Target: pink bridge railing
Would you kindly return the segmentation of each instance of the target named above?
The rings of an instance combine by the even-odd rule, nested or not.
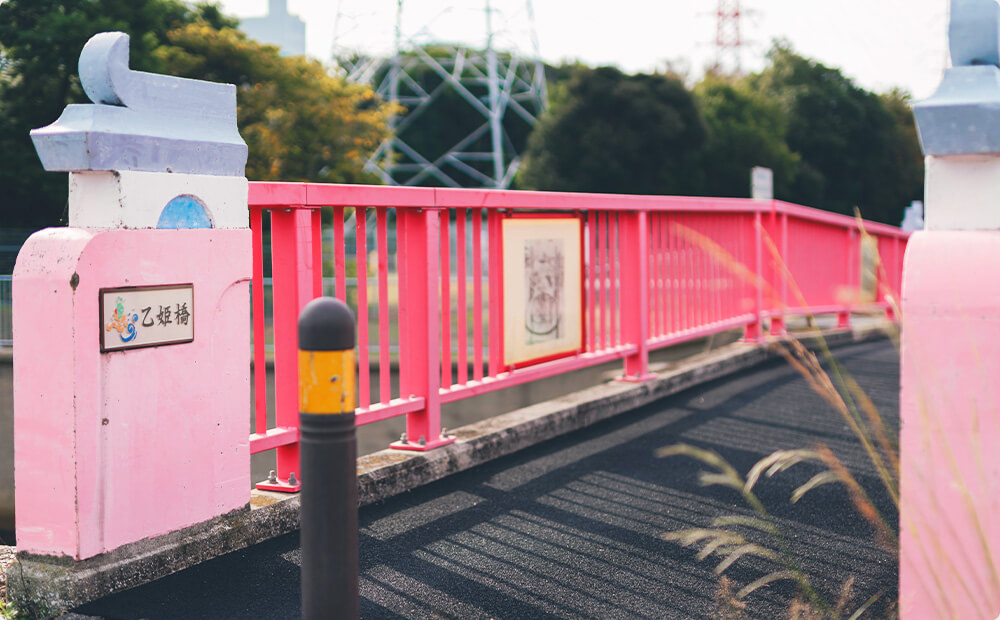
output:
[[[430,450],[452,440],[442,435],[441,404],[618,359],[624,360],[624,380],[640,381],[647,377],[648,352],[657,348],[735,328],[744,328],[746,340],[759,340],[766,319],[773,334],[783,334],[785,315],[837,313],[839,326],[848,326],[851,310],[892,310],[891,298],[897,299],[907,232],[871,221],[863,223],[878,251],[863,251],[858,222],[852,218],[782,202],[729,199],[253,182],[249,193],[254,260],[253,286],[255,419],[250,452],[277,449],[277,488],[285,488],[290,472],[298,472],[297,317],[304,304],[323,293],[324,271],[333,276],[333,293],[356,310],[358,322],[358,423],[362,425],[406,414],[406,439],[392,445],[399,449]],[[582,347],[574,354],[521,367],[504,364],[502,249],[502,219],[529,213],[569,214],[582,222]],[[275,425],[268,427],[266,358],[269,328],[273,345]],[[274,320],[268,325],[264,290],[265,230],[269,230]],[[863,281],[863,260],[876,275]],[[398,382],[391,381],[393,364],[398,364]]]

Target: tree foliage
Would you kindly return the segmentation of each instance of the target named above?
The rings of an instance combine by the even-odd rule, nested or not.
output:
[[[689,94],[679,80],[663,75],[626,76],[612,68],[563,67],[549,76],[570,76],[550,86],[550,112],[529,139],[528,160],[518,181],[522,187],[553,190],[736,196],[749,196],[751,167],[766,166],[774,171],[775,197],[850,215],[856,205],[867,218],[898,225],[906,204],[922,195],[923,164],[907,95],[897,90],[880,96],[858,87],[840,72],[794,53],[786,44],[777,44],[769,54],[769,65],[758,74],[740,78],[724,77],[710,73]]]
[[[694,157],[705,145],[707,130],[692,95],[677,78],[658,74],[626,75],[611,66],[594,69],[579,67],[574,69],[565,89],[566,100],[554,103],[530,137],[525,166],[520,181],[522,187],[552,190],[647,194],[673,194],[694,193],[700,186],[701,172]]]
[[[0,168],[0,187],[4,188],[2,219],[7,226],[37,227],[57,223],[64,215],[66,199],[65,176],[47,173],[42,169],[28,135],[29,130],[53,122],[67,104],[86,101],[77,74],[77,61],[83,45],[95,32],[120,30],[134,33],[130,51],[133,67],[151,67],[153,50],[164,41],[166,33],[174,23],[195,19],[194,11],[176,0],[10,0],[0,5],[0,47],[5,67],[0,77],[0,151],[3,155],[3,164]]]
[[[378,99],[370,88],[349,83],[330,75],[320,63],[306,58],[281,56],[277,47],[248,40],[242,32],[228,27],[219,29],[204,21],[196,21],[166,32],[168,43],[154,50],[154,58],[166,73],[238,85],[238,121],[241,133],[249,148],[247,178],[259,180],[342,182],[371,182],[375,178],[361,171],[365,160],[387,134],[388,105]]]
[[[328,75],[320,64],[303,58],[282,58],[274,47],[256,44],[234,29],[237,22],[210,5],[193,7],[179,0],[9,0],[0,6],[0,153],[4,154],[0,177],[5,196],[0,199],[0,216],[5,226],[36,228],[65,222],[66,176],[43,171],[28,135],[30,129],[53,123],[67,104],[87,102],[76,73],[80,50],[89,38],[100,31],[119,30],[130,34],[130,66],[135,69],[238,84],[239,128],[251,151],[246,174],[253,179],[356,181],[366,179],[361,172],[364,156],[385,136],[387,110],[367,88],[352,86]]]
[[[693,89],[709,131],[709,137],[700,157],[706,181],[699,192],[708,195],[730,197],[745,197],[749,193],[750,169],[755,166],[766,166],[774,171],[774,185],[779,194],[794,182],[799,164],[799,156],[791,150],[786,142],[787,122],[777,102],[750,88],[745,80],[734,80],[710,73]]]
[[[921,194],[920,182],[915,183],[914,166],[919,166],[922,158],[915,158],[915,133],[909,133],[899,124],[910,114],[899,107],[900,101],[895,101],[896,111],[891,111],[880,97],[857,86],[838,70],[798,55],[787,44],[779,43],[769,53],[770,64],[764,71],[750,78],[750,85],[779,103],[788,120],[787,145],[801,157],[799,172],[788,191],[788,200],[849,215],[858,206],[864,217],[897,224],[907,203]]]
[[[885,182],[894,184],[894,197],[902,203],[905,209],[913,200],[923,200],[924,178],[924,158],[920,145],[914,116],[911,107],[912,103],[910,94],[900,89],[893,89],[879,96],[882,103],[895,120],[895,130],[891,148],[887,149],[884,165],[893,173]],[[901,219],[889,222],[898,225]]]

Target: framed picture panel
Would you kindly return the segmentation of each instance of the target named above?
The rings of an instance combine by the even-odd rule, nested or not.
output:
[[[582,223],[579,217],[551,215],[517,215],[502,219],[502,244],[504,331],[504,367],[517,368],[581,352],[583,346]]]

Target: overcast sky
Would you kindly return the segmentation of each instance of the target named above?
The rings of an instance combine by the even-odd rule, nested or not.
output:
[[[743,37],[749,42],[742,54],[745,69],[759,69],[773,38],[787,38],[799,53],[840,69],[863,86],[880,92],[899,85],[920,98],[928,96],[938,84],[947,59],[946,41],[948,0],[744,0]],[[612,64],[630,72],[687,66],[696,76],[714,56],[715,23],[714,12],[718,0],[614,0],[606,3],[581,0],[534,0],[535,28],[541,57],[550,62],[577,59],[591,65]],[[335,44],[375,52],[390,50],[396,16],[396,0],[287,0],[290,13],[299,15],[307,24],[307,52],[317,58],[328,59]],[[424,39],[452,39],[481,45],[485,39],[485,0],[404,0],[402,28],[405,37],[423,30],[430,35]],[[499,48],[507,42],[527,52],[531,47],[524,0],[491,0]],[[266,14],[268,0],[222,0],[224,10],[241,18]]]

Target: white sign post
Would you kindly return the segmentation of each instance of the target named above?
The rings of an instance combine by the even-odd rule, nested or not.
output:
[[[759,166],[752,168],[751,181],[752,186],[751,197],[755,200],[773,200],[773,173],[771,169]]]

